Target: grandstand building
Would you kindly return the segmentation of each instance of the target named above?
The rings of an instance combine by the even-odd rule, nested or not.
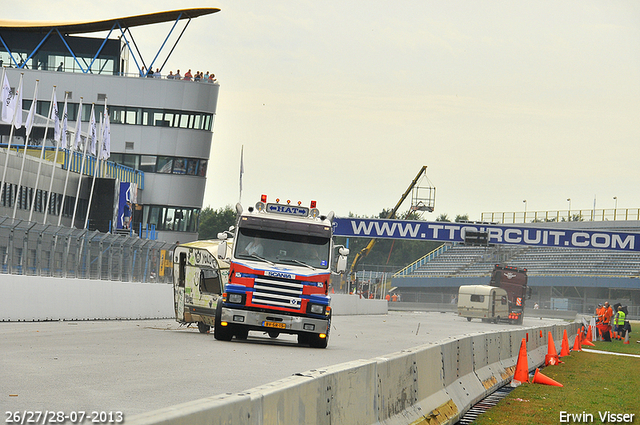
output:
[[[532,296],[528,306],[538,303],[542,309],[561,310],[574,310],[580,313],[593,314],[598,303],[609,301],[612,305],[618,302],[628,306],[633,316],[640,316],[640,254],[636,252],[590,249],[523,246],[493,245],[485,247],[446,243],[397,273],[393,276],[391,285],[404,301],[426,303],[448,303],[456,296],[461,285],[488,284],[494,264],[503,264],[527,269]],[[640,220],[622,221],[590,221],[545,223],[549,228],[564,229],[580,229],[633,232],[640,232]],[[540,227],[540,222],[531,224]]]
[[[0,61],[13,92],[23,76],[22,120],[26,117],[33,100],[34,88],[38,80],[36,119],[29,141],[25,144],[25,127],[12,131],[9,123],[0,123],[0,168],[7,164],[6,180],[0,201],[0,215],[40,223],[57,224],[60,216],[62,225],[80,228],[87,227],[105,232],[116,228],[119,215],[117,197],[120,183],[133,183],[133,229],[154,229],[157,239],[170,242],[194,240],[198,237],[199,217],[203,202],[219,88],[216,82],[167,79],[168,70],[161,69],[179,41],[172,45],[168,40],[192,19],[220,11],[211,7],[171,11],[94,22],[50,23],[0,21]],[[81,128],[83,136],[88,133],[91,110],[94,106],[97,122],[106,104],[111,124],[111,155],[107,162],[99,165],[93,157],[81,167],[82,153],[63,148],[55,157],[52,123],[46,126],[54,85],[60,116],[66,95],[68,99],[68,131],[74,131],[82,97]],[[158,53],[148,58],[141,57],[131,32],[133,28],[162,22],[175,23]],[[162,77],[149,78],[145,69],[160,69]],[[104,38],[87,36],[105,32],[109,34]],[[44,161],[40,161],[42,143],[45,147]],[[97,173],[98,183],[93,185],[93,173]],[[53,173],[52,196],[48,195]]]

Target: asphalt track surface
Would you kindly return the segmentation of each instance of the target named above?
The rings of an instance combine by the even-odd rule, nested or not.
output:
[[[359,359],[370,359],[413,347],[471,333],[514,329],[514,325],[483,323],[477,319],[470,322],[451,313],[393,311],[386,315],[366,316],[338,316],[333,319],[329,345],[326,349],[315,349],[297,345],[294,336],[283,335],[271,340],[266,334],[251,332],[247,341],[216,342],[212,334],[200,334],[196,328],[181,326],[173,320],[30,322],[0,322],[0,405],[6,423],[8,412],[25,411],[101,412],[120,411],[126,417],[193,400],[224,393],[235,393],[287,377],[293,374]],[[525,319],[524,327],[559,323],[553,319]]]

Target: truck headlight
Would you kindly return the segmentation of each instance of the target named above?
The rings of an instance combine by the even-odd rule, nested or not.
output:
[[[230,303],[241,304],[242,302],[242,298],[243,298],[241,294],[230,293],[229,295],[228,293],[228,302]]]
[[[323,314],[324,312],[324,306],[316,304],[311,304],[309,310],[310,313],[317,314]]]

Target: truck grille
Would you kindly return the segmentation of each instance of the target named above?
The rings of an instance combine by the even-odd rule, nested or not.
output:
[[[263,277],[255,278],[254,285],[254,292],[252,298],[252,303],[296,309],[301,309],[301,297],[303,289],[302,283],[296,281],[286,280],[282,280],[275,278]]]

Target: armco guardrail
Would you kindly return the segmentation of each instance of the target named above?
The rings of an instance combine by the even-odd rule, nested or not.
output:
[[[355,361],[299,374],[241,393],[219,395],[127,418],[127,425],[156,425],[289,424],[408,424],[420,421],[430,424],[454,424],[473,404],[509,381],[513,375],[522,338],[527,339],[528,364],[531,370],[543,363],[547,348],[547,336],[550,331],[556,345],[560,347],[564,329],[574,339],[580,324],[572,323],[542,327],[522,328],[508,332],[475,334],[418,347],[374,359]]]

